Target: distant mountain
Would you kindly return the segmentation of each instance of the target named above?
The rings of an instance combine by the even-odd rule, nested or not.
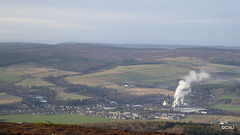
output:
[[[62,42],[64,43],[59,43],[55,45],[84,45],[82,44],[87,45],[85,44],[91,45],[108,46],[118,47],[133,48],[157,48],[170,49],[187,48],[203,48],[201,47],[208,48],[214,48],[221,49],[240,50],[240,46],[223,46],[215,45],[217,46],[209,45],[188,45],[172,44],[124,44],[108,43],[92,43],[76,42]]]
[[[212,48],[221,49],[236,50],[240,50],[240,46],[231,46],[209,45],[190,45],[172,44],[126,44],[108,43],[99,43],[81,42],[65,42],[53,44],[41,43],[22,42],[21,42],[0,42],[0,46],[5,46],[5,47],[9,46],[14,47],[20,47],[21,45],[21,48],[30,47],[34,46],[35,47],[51,46],[74,45],[85,45],[102,46],[115,47],[132,48],[139,49],[154,48],[171,49],[188,48]]]

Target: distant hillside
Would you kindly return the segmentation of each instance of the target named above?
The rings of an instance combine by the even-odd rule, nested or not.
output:
[[[149,48],[155,48],[170,49],[187,48],[203,48],[201,47],[208,48],[225,49],[234,50],[240,50],[240,47],[238,46],[227,46],[213,45],[215,46],[211,45],[189,45],[173,44],[139,44],[141,43],[137,44],[125,44],[109,43],[87,43],[71,42],[62,42],[64,43],[60,43],[56,45],[62,45],[66,44],[70,45],[83,44],[95,45],[102,46],[108,46],[117,47],[134,48],[140,48],[144,49]]]
[[[190,48],[176,49],[168,50],[170,49],[150,48],[137,48],[115,47],[109,45],[103,44],[79,43],[65,43],[53,45],[33,43],[0,43],[1,48],[0,51],[0,66],[5,66],[27,62],[35,62],[60,69],[64,70],[68,70],[86,73],[93,72],[102,69],[106,69],[115,67],[119,65],[126,65],[149,64],[154,64],[158,63],[165,62],[165,58],[187,57],[194,58],[199,58],[203,60],[215,63],[221,64],[240,65],[240,58],[239,51],[229,50],[224,49],[204,48]]]
[[[226,110],[230,113],[240,113],[233,107],[239,106],[240,102],[239,97],[240,81],[240,50],[235,50],[219,48],[202,47],[169,49],[153,48],[134,48],[120,47],[116,45],[110,46],[110,44],[76,43],[47,44],[31,43],[0,43],[0,81],[7,86],[1,89],[1,93],[5,93],[10,95],[24,97],[23,93],[28,94],[32,94],[30,88],[33,87],[38,90],[33,94],[44,95],[49,99],[55,99],[64,95],[63,99],[76,92],[83,97],[95,97],[94,100],[106,97],[112,100],[124,103],[162,103],[167,97],[171,98],[178,84],[179,80],[191,70],[203,70],[208,72],[212,75],[210,80],[199,85],[192,85],[192,93],[187,96],[185,101],[193,106],[209,108],[216,108]],[[59,91],[40,88],[45,86],[51,86],[72,87],[72,90]],[[76,104],[81,101],[74,100],[71,104]],[[16,91],[15,87],[19,87],[23,91]]]

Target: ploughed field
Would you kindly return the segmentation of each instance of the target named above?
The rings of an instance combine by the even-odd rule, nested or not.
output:
[[[10,95],[6,93],[0,93],[0,104],[7,104],[21,101],[23,99],[21,97]]]

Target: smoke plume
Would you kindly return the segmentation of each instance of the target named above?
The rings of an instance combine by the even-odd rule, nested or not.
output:
[[[205,79],[209,78],[209,74],[205,72],[202,71],[198,72],[194,71],[190,71],[189,74],[190,75],[185,76],[181,81],[180,79],[179,84],[175,91],[173,106],[174,107],[183,105],[184,101],[184,96],[190,93],[191,91],[191,83],[195,82],[195,83],[203,81]]]

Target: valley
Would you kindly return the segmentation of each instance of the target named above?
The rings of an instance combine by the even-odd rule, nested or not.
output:
[[[214,122],[217,124],[225,120],[234,125],[239,125],[238,120],[240,116],[240,95],[239,91],[240,87],[240,68],[237,60],[240,56],[238,51],[224,49],[202,48],[162,49],[150,49],[128,48],[112,47],[82,44],[66,45],[68,44],[36,46],[29,44],[23,47],[16,45],[1,45],[0,53],[2,56],[0,60],[0,114],[1,121],[18,122],[42,122],[49,120],[55,123],[70,124],[87,123],[96,123],[101,122],[138,120],[187,122],[208,123]],[[175,110],[172,106],[176,89],[180,80],[190,73],[188,72],[193,70],[207,72],[211,77],[199,83],[193,83],[191,86],[191,93],[185,96],[184,102],[188,103],[185,108],[196,109],[203,109],[200,111],[193,111],[188,113]],[[69,121],[65,122],[61,119],[68,116]],[[234,60],[227,58],[234,57]],[[222,55],[227,55],[223,59]],[[207,120],[202,118],[207,116]]]

